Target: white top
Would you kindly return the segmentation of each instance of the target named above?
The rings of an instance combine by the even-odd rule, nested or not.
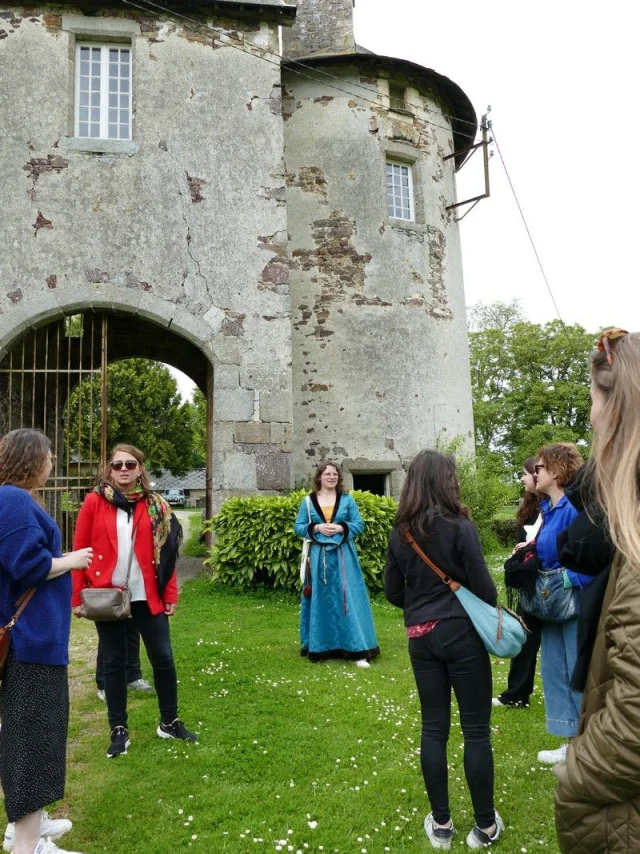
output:
[[[129,559],[131,553],[132,545],[133,514],[129,517],[125,510],[117,508],[116,528],[118,547],[118,556],[112,579],[113,586],[124,587],[126,583],[126,579]],[[131,567],[129,586],[132,601],[146,601],[147,597],[140,566],[134,551]]]

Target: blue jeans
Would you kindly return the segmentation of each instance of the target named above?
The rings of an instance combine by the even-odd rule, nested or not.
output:
[[[582,693],[571,689],[570,682],[577,659],[577,637],[578,619],[574,618],[560,623],[544,622],[542,630],[541,670],[545,702],[547,731],[553,735],[572,737],[577,735],[582,701]]]
[[[422,716],[421,763],[425,785],[435,821],[439,824],[446,824],[451,816],[449,807],[447,749],[451,719],[451,691],[452,687],[457,699],[464,742],[464,770],[472,801],[475,820],[479,827],[488,829],[495,821],[493,798],[494,768],[490,736],[492,678],[489,654],[469,618],[444,618],[429,634],[409,640],[409,652],[419,696]]]

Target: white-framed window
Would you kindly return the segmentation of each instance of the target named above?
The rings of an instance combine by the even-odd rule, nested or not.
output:
[[[89,42],[76,44],[75,99],[75,136],[79,138],[118,140],[131,140],[132,111],[131,72],[131,45],[99,44]]]
[[[409,221],[414,221],[414,205],[412,175],[412,168],[410,164],[387,160],[386,165],[387,189],[387,205],[389,217]]]

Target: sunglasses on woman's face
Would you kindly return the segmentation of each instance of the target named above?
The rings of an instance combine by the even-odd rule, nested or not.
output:
[[[138,466],[138,462],[135,460],[128,460],[124,461],[120,460],[110,462],[110,466],[113,470],[118,471],[122,470],[123,467],[130,471],[134,470]]]
[[[535,474],[537,475],[539,472],[541,470],[545,468],[544,464],[536,464],[534,467]]]

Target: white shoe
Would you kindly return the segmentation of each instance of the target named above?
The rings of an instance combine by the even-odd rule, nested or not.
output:
[[[556,764],[566,762],[566,755],[568,747],[568,743],[562,744],[562,746],[555,750],[546,750],[540,751],[537,755],[538,762],[546,764]]]
[[[35,848],[34,854],[79,854],[79,852],[73,852],[61,849],[55,844],[51,838],[47,837],[48,838],[41,838]]]
[[[501,707],[507,704],[502,703],[500,699],[498,697],[494,697],[493,699],[492,697],[492,706],[497,707]]]
[[[476,825],[472,829],[467,838],[467,843],[468,847],[474,849],[491,847],[493,843],[497,842],[505,828],[504,822],[498,812],[495,810],[495,829],[492,835],[488,834]]]
[[[48,813],[43,811],[41,815],[41,821],[40,832],[42,837],[49,837],[55,840],[71,830],[72,826],[72,822],[67,819],[51,819]],[[4,836],[3,849],[8,852],[12,851],[15,846],[15,823],[9,823],[6,828]]]
[[[154,689],[147,680],[141,678],[128,683],[128,690],[139,691],[144,692],[155,693]]]
[[[105,690],[103,689],[97,689],[97,696],[101,701],[106,702],[106,697]]]
[[[365,659],[360,659],[355,662],[355,666],[362,668],[370,668],[370,662]]]
[[[425,819],[424,824],[425,833],[433,849],[451,850],[451,844],[455,831],[452,821],[451,828],[435,827],[432,813],[429,813]]]

